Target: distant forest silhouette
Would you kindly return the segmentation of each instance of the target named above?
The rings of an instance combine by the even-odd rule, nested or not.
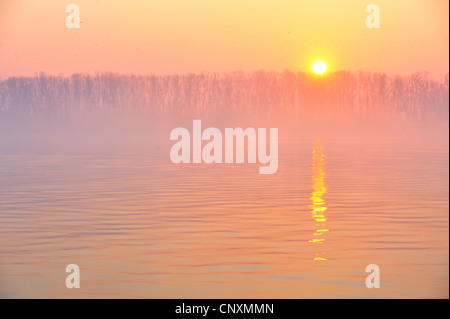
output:
[[[405,77],[363,72],[352,73],[344,71],[331,73],[321,76],[305,73],[256,71],[252,73],[234,72],[219,74],[195,74],[156,76],[144,76],[122,75],[107,73],[88,75],[77,74],[67,77],[40,74],[33,77],[12,77],[0,81],[0,114],[11,113],[29,115],[42,114],[61,114],[81,112],[101,113],[115,111],[160,113],[187,115],[222,113],[270,116],[274,114],[301,116],[310,114],[334,116],[354,116],[358,115],[379,118],[398,118],[410,120],[433,119],[449,119],[449,76],[439,81],[431,79],[424,73],[416,73]]]

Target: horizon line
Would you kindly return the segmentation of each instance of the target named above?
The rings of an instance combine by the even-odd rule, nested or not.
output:
[[[396,78],[400,77],[403,78],[409,77],[413,75],[420,74],[425,75],[428,79],[437,80],[446,80],[449,76],[449,72],[441,74],[441,76],[432,76],[430,71],[419,70],[405,74],[380,72],[359,70],[357,71],[344,70],[328,71],[322,75],[318,75],[311,71],[296,71],[289,69],[278,71],[260,68],[262,69],[256,69],[252,71],[237,70],[229,71],[216,71],[214,72],[208,71],[173,73],[160,73],[140,74],[129,72],[100,71],[82,72],[77,72],[68,74],[64,73],[55,74],[53,73],[47,73],[44,71],[35,72],[34,75],[10,75],[4,77],[0,74],[0,81],[7,80],[13,78],[35,78],[41,76],[51,77],[68,78],[77,75],[87,76],[108,75],[143,77],[150,77],[154,76],[163,77],[193,75],[221,75],[237,73],[242,73],[245,75],[253,74],[259,72],[282,74],[287,72],[295,74],[301,74],[310,75],[316,77],[326,78],[330,74],[346,73],[355,74],[370,74],[385,75],[389,77]]]

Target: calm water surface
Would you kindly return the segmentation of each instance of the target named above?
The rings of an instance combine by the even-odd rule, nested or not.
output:
[[[130,152],[60,154],[56,152],[0,153],[0,297],[104,297],[195,298],[199,297],[268,298],[350,297],[363,298],[448,297],[448,225],[448,146],[420,146],[409,143],[379,143],[333,142],[318,136],[308,141],[280,144],[279,172],[270,176],[258,174],[258,165],[175,165],[170,162],[168,150],[160,147]],[[81,289],[66,289],[65,284],[65,266],[74,263],[81,268]],[[381,269],[381,289],[365,288],[365,266],[376,263]]]

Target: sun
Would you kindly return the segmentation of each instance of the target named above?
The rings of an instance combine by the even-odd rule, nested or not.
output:
[[[315,74],[316,74],[320,75],[325,73],[327,69],[327,65],[322,61],[317,61],[313,64],[312,69]]]

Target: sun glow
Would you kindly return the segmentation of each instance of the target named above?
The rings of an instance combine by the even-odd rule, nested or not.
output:
[[[325,73],[327,69],[327,65],[322,61],[317,61],[313,64],[312,69],[315,74],[316,74],[320,75]]]

